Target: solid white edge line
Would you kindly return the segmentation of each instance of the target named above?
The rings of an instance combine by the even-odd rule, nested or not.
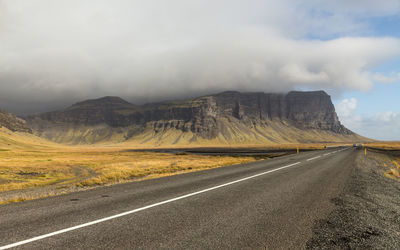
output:
[[[302,162],[297,162],[292,164],[281,167],[271,170],[237,180],[202,190],[192,193],[170,199],[150,205],[132,210],[122,213],[100,219],[72,227],[67,228],[50,233],[28,239],[0,247],[0,250],[8,249],[36,241],[53,236],[65,233],[71,231],[103,222],[124,216],[135,213],[141,211],[168,203],[183,199],[203,193],[220,188],[240,182],[254,178],[263,175],[287,168],[292,167],[301,163]]]

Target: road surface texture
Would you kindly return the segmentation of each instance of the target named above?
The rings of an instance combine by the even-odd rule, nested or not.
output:
[[[327,217],[317,222],[313,230],[314,233],[312,238],[307,244],[307,248],[314,249],[400,249],[400,181],[385,177],[385,173],[392,164],[392,160],[400,156],[400,151],[395,152],[368,152],[366,157],[362,154],[358,154],[353,172],[343,193],[338,197],[333,200],[335,207],[334,211]]]
[[[361,151],[353,148],[334,148],[325,150],[308,152],[245,164],[190,173],[139,182],[127,183],[37,200],[0,206],[0,250],[12,247],[19,249],[258,249],[296,249],[305,248],[307,243],[312,237],[316,222],[328,217],[335,210],[335,204],[331,200],[339,196],[346,186],[354,170],[354,164]]]

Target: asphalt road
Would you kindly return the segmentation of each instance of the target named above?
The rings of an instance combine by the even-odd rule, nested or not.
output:
[[[307,241],[312,235],[312,227],[315,221],[326,217],[334,208],[330,200],[340,194],[350,176],[356,155],[361,152],[351,148],[335,148],[321,151],[306,152],[247,164],[202,171],[133,183],[122,184],[54,197],[0,206],[0,249],[15,247],[19,249],[216,249],[295,249],[304,248]]]

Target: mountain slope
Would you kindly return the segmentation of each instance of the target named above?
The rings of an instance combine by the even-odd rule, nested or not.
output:
[[[287,94],[245,93],[231,91],[187,100],[149,104],[138,106],[129,103],[118,97],[107,97],[77,103],[64,110],[46,113],[25,118],[35,134],[56,142],[74,144],[109,143],[123,142],[128,143],[152,145],[223,144],[232,144],[245,143],[250,144],[269,143],[353,141],[363,139],[344,127],[339,121],[329,95],[322,91],[306,92],[291,92]]]
[[[0,128],[4,127],[11,131],[16,132],[21,132],[32,133],[31,129],[27,126],[25,121],[22,119],[21,119],[10,113],[0,110]]]
[[[55,144],[48,141],[33,135],[31,130],[23,119],[21,119],[10,113],[0,110],[0,151],[4,150],[17,149],[31,149],[41,147],[53,146]]]

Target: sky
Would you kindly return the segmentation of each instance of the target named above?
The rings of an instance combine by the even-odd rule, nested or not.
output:
[[[106,96],[119,96],[135,104],[171,99],[191,97],[228,90],[276,92],[283,93],[292,90],[325,90],[332,98],[340,119],[345,126],[362,135],[379,140],[400,140],[400,33],[400,0],[196,0],[145,0],[84,0],[0,0],[0,108],[21,115],[36,113],[59,109],[81,100]]]

